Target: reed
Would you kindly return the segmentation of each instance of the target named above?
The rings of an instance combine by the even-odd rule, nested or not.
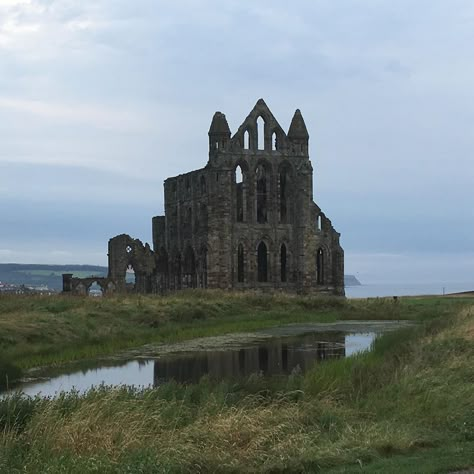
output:
[[[405,301],[401,306],[402,316],[406,307],[412,318],[420,317],[423,322],[413,329],[389,333],[375,340],[372,351],[318,365],[306,374],[269,380],[259,376],[216,383],[205,377],[196,385],[182,385],[172,382],[155,389],[138,390],[124,387],[116,389],[99,387],[84,394],[66,393],[55,399],[44,399],[13,396],[0,400],[0,472],[136,473],[143,472],[362,472],[445,472],[470,468],[474,463],[474,382],[472,370],[474,362],[474,306],[466,301],[462,304]],[[426,315],[427,307],[432,309],[431,318]],[[390,304],[377,302],[378,308]]]

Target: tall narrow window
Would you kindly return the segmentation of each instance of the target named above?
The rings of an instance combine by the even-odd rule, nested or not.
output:
[[[316,220],[316,230],[321,230],[321,216],[319,213]]]
[[[258,117],[257,122],[257,136],[258,150],[264,150],[265,148],[265,137],[264,133],[265,127],[265,123],[262,117]]]
[[[136,289],[136,275],[135,270],[132,264],[131,263],[127,265],[125,276],[125,285],[127,292],[134,292]]]
[[[268,221],[267,210],[267,196],[268,188],[266,168],[262,164],[257,167],[256,172],[257,201],[257,223],[265,223]]]
[[[316,262],[317,276],[317,284],[324,284],[324,253],[322,249],[320,247],[317,252]]]
[[[281,278],[281,282],[286,282],[287,280],[287,252],[286,245],[282,243],[280,251],[280,262]]]
[[[267,248],[264,242],[261,242],[258,247],[257,254],[257,263],[258,273],[257,277],[259,282],[268,282],[268,261]]]
[[[245,205],[244,192],[244,175],[241,167],[242,166],[238,165],[235,171],[235,176],[236,210],[236,222],[244,222],[244,209]]]
[[[242,244],[239,244],[238,248],[237,263],[237,279],[239,283],[243,283],[244,281],[244,249]]]
[[[250,148],[250,139],[249,132],[250,131],[246,130],[243,137],[244,139],[244,148],[245,150],[249,150]]]
[[[272,147],[272,151],[276,151],[278,148],[278,144],[276,131],[272,133],[271,141]]]

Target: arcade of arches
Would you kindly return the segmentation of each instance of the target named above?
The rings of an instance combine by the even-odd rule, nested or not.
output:
[[[215,112],[209,131],[209,155],[207,163],[203,168],[166,179],[164,185],[165,214],[152,219],[152,247],[123,233],[109,240],[109,275],[103,282],[97,282],[105,295],[111,292],[162,293],[190,288],[253,289],[273,289],[301,292],[317,292],[344,295],[344,253],[339,241],[340,235],[313,198],[313,170],[309,156],[309,135],[300,110],[295,111],[288,132],[284,131],[264,101],[260,98],[233,136],[223,112]],[[64,283],[64,291],[80,292],[88,283],[66,276]],[[126,283],[127,268],[133,268],[135,283]]]

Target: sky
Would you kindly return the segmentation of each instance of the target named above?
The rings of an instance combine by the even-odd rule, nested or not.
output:
[[[301,109],[310,135],[310,156],[314,169],[314,198],[340,233],[345,253],[346,273],[356,274],[362,282],[474,282],[474,2],[470,0],[259,0],[173,0],[0,0],[0,262],[107,264],[107,240],[123,232],[151,243],[151,217],[163,213],[163,182],[165,178],[205,166],[208,155],[208,129],[214,111],[224,112],[234,133],[261,96],[286,131],[296,108]]]

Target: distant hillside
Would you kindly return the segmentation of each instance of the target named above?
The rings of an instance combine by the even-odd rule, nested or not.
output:
[[[353,275],[344,275],[345,286],[360,286],[362,285],[360,281]]]
[[[102,266],[84,265],[46,265],[24,264],[0,264],[0,282],[17,285],[34,286],[46,286],[50,289],[58,290],[62,290],[62,273],[72,273],[77,277],[102,276],[106,276],[108,271],[107,267]],[[354,275],[344,275],[345,286],[360,286],[361,284]]]
[[[73,273],[76,277],[99,276],[106,276],[108,271],[107,267],[88,265],[45,265],[23,264],[0,264],[0,282],[17,285],[22,285],[35,287],[40,286],[46,286],[50,289],[58,290],[62,290],[62,273]]]

